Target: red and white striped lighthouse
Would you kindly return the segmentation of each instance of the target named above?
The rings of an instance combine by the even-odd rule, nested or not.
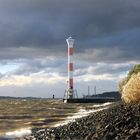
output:
[[[68,45],[68,81],[67,94],[67,98],[73,98],[74,94],[73,96],[74,93],[73,80],[73,54],[74,50],[73,52],[74,39],[71,38],[73,37],[68,37],[70,38],[66,39],[66,41]]]

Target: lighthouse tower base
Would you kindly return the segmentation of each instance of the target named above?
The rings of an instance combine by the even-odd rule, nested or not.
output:
[[[65,90],[63,101],[63,102],[67,103],[67,100],[71,99],[69,100],[76,99],[78,98],[77,90],[76,89],[74,90],[68,89],[70,90]]]

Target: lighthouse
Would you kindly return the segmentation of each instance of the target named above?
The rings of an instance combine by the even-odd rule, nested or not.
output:
[[[73,80],[73,57],[74,49],[73,51],[74,42],[75,40],[71,37],[70,37],[67,39],[66,40],[68,47],[68,73],[67,88],[67,97],[65,98],[70,99],[74,97],[74,93]]]

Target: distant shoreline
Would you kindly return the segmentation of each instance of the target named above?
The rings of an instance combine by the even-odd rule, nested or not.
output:
[[[121,99],[121,94],[117,91],[111,91],[109,92],[105,92],[98,94],[84,95],[84,98],[91,97],[112,97],[116,99]],[[59,98],[57,97],[53,98],[53,96],[51,97],[46,98],[48,97],[29,97],[31,96],[27,97],[20,97],[6,96],[0,96],[0,99],[43,99],[41,100],[46,99],[53,99],[51,100],[63,99],[63,97]]]

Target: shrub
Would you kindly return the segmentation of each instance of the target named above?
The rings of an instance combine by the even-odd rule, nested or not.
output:
[[[127,103],[140,102],[140,64],[136,65],[135,65],[133,69],[128,73],[128,76],[119,83],[119,91],[121,92],[122,96],[122,100],[123,100]]]

